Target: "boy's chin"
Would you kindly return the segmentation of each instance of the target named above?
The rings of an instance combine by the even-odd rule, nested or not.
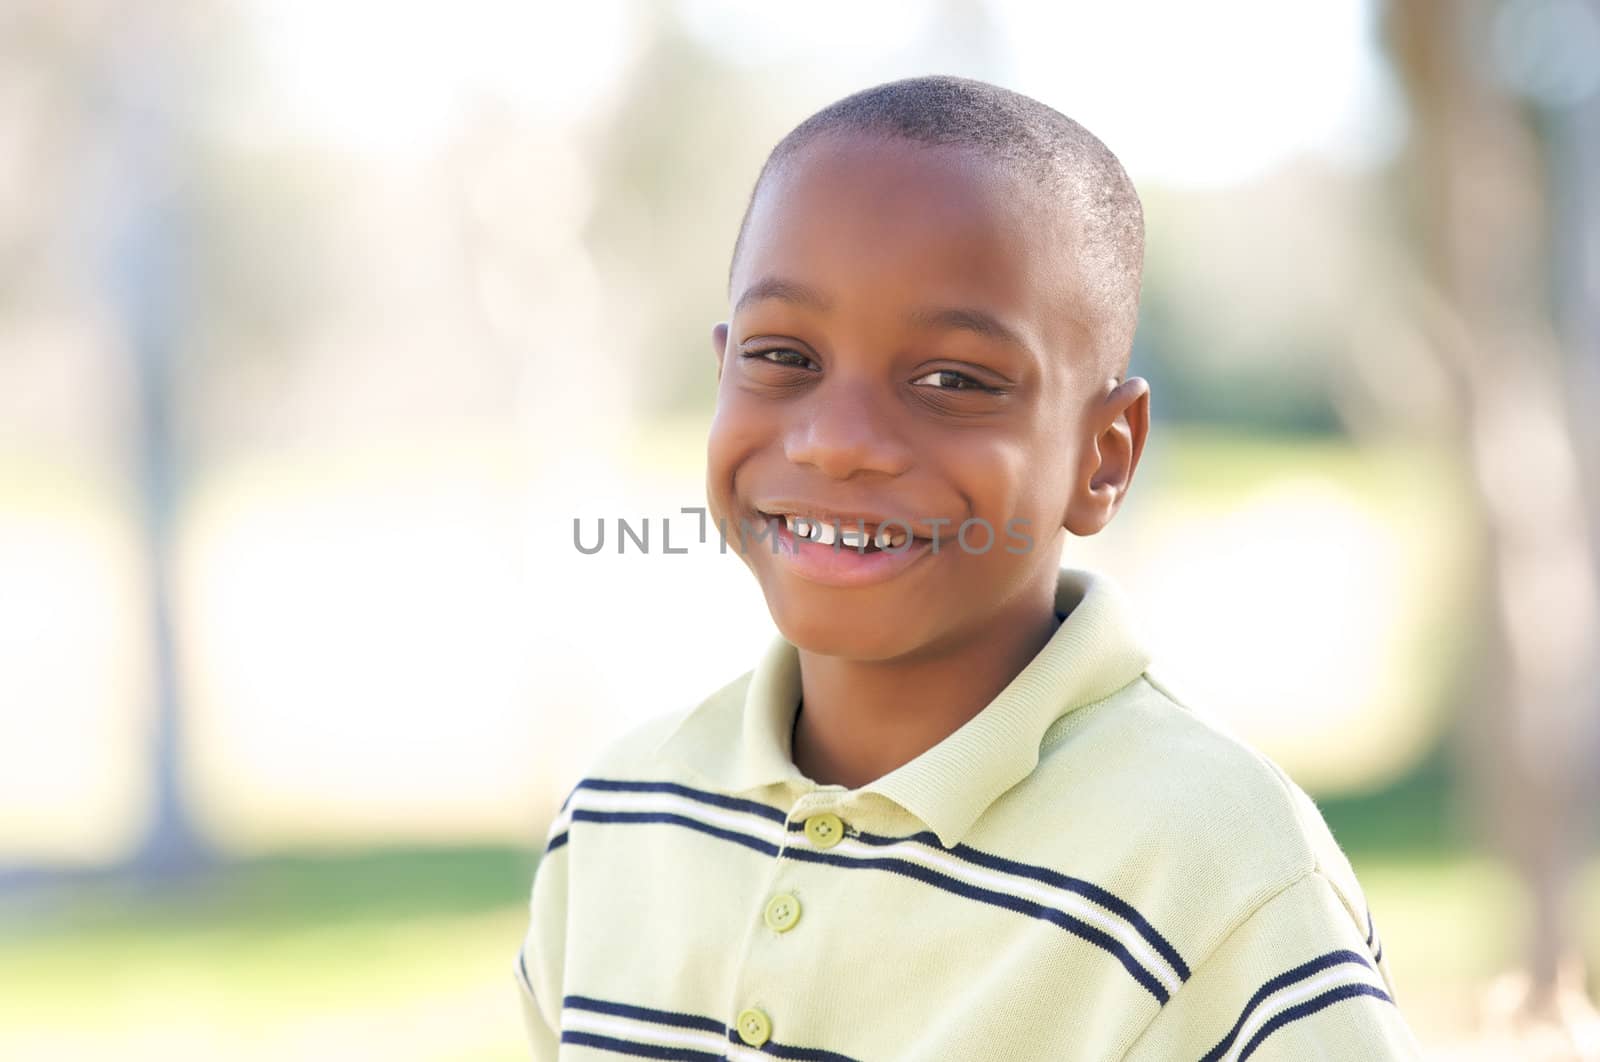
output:
[[[920,632],[911,626],[904,615],[881,616],[869,607],[823,611],[810,604],[769,598],[768,605],[775,624],[784,638],[799,649],[814,654],[863,661],[888,661],[913,653],[921,646]]]

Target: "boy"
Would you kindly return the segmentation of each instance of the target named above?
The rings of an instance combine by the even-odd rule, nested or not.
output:
[[[515,968],[535,1058],[922,1060],[1415,1059],[1363,893],[1312,802],[1273,766],[1181,705],[1154,677],[1120,592],[1105,576],[1060,566],[1066,535],[1094,535],[1111,521],[1127,493],[1148,432],[1148,384],[1125,375],[1137,310],[1144,235],[1140,202],[1115,156],[1079,125],[1036,101],[979,81],[929,76],[869,88],[816,113],[777,145],[757,180],[730,266],[731,319],[712,329],[719,388],[708,450],[709,508],[756,576],[781,635],[756,667],[690,711],[659,717],[611,745],[571,793],[552,827],[532,888],[532,924]]]

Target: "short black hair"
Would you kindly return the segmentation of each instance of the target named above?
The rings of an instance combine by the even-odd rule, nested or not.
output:
[[[1102,351],[1118,378],[1125,370],[1137,319],[1144,246],[1143,210],[1138,194],[1116,155],[1082,125],[1038,100],[981,80],[932,74],[892,81],[858,91],[819,110],[790,131],[770,152],[751,191],[730,261],[730,281],[759,191],[767,178],[803,147],[824,134],[853,133],[877,134],[924,144],[971,147],[1036,182],[1056,197],[1078,224],[1081,244],[1077,249],[1087,290],[1081,296],[1102,325]]]

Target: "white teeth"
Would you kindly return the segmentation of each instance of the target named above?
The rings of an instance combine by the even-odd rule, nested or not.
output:
[[[821,522],[801,517],[786,515],[784,519],[789,530],[795,537],[808,540],[823,542],[832,542],[831,529]]]
[[[904,531],[882,526],[875,534],[860,528],[846,528],[836,524],[786,514],[783,518],[786,526],[792,535],[824,545],[838,544],[853,549],[862,549],[869,545],[875,545],[880,549],[897,548],[908,542],[908,536]]]

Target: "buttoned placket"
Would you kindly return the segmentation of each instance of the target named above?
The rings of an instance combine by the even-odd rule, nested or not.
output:
[[[829,849],[856,831],[851,827],[841,798],[847,791],[842,785],[814,788],[796,798],[784,823],[784,839],[772,861],[763,892],[756,900],[739,965],[741,983],[757,949],[815,927],[807,924],[804,891],[784,880],[796,863],[790,854],[795,848]],[[781,1000],[751,997],[743,984],[737,982],[730,1008],[729,1046],[758,1049],[770,1039],[784,1040]],[[811,913],[811,922],[820,925],[819,912]]]

